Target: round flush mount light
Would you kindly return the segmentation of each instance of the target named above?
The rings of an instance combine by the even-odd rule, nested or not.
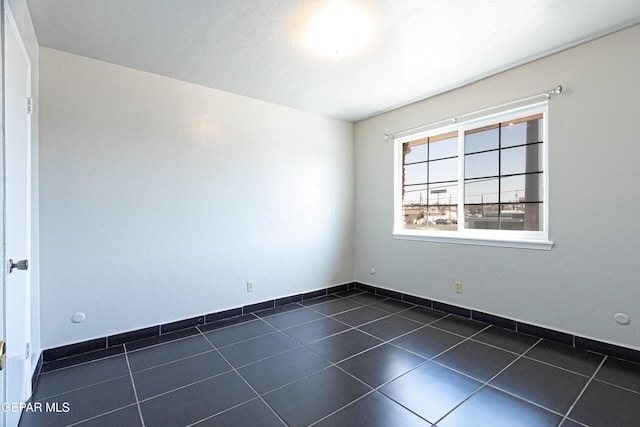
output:
[[[334,0],[329,6],[311,21],[308,31],[308,38],[310,46],[317,52],[336,60],[340,60],[354,52],[364,44],[369,32],[369,22],[365,14],[351,6],[344,0]]]

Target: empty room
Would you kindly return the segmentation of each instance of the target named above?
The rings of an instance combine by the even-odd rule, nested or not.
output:
[[[0,426],[428,426],[632,427],[640,424],[640,168],[640,79],[640,4],[635,0],[187,0],[2,0],[2,234],[3,279],[0,297]]]

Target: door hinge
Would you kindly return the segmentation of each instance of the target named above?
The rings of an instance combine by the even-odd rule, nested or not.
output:
[[[27,343],[26,344],[26,359],[30,359],[31,357],[31,343],[29,342]]]
[[[27,113],[29,114],[33,114],[33,98],[29,97],[27,99]]]

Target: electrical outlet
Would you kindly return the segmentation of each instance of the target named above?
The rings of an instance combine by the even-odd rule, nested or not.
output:
[[[462,293],[462,283],[461,281],[457,281],[455,282],[454,283],[454,287],[455,293]]]
[[[247,289],[247,292],[253,292],[254,290],[254,282],[252,281],[247,281],[246,285]]]

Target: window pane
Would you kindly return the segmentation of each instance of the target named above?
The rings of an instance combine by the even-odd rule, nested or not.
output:
[[[489,179],[471,180],[465,182],[464,198],[465,204],[475,204],[498,203],[498,178]]]
[[[524,213],[523,209],[514,209],[514,205],[501,205],[500,209],[499,228],[502,230],[524,230]]]
[[[543,199],[543,174],[528,174],[526,175],[520,175],[503,178],[501,177],[500,200],[503,203],[541,202]]]
[[[431,160],[457,156],[458,144],[458,140],[457,136],[446,139],[440,140],[430,143],[429,150],[429,159]]]
[[[427,188],[426,183],[425,185],[421,185],[406,187],[404,188],[403,197],[403,205],[416,204],[421,204],[426,203],[427,199]]]
[[[418,162],[427,160],[427,139],[423,139],[421,140],[408,142],[403,144],[404,163],[406,164]]]
[[[444,205],[438,207],[438,209],[430,208],[429,214],[428,225],[428,230],[456,231],[457,229],[458,218],[457,213],[457,205]]]
[[[432,185],[429,186],[429,192],[428,201],[429,205],[457,205],[458,199],[457,183],[453,183]]]
[[[530,231],[542,231],[543,227],[544,203],[529,203],[524,205],[524,225],[523,230]]]
[[[525,175],[519,175],[501,179],[500,188],[500,201],[503,203],[517,203],[525,200]]]
[[[403,180],[405,185],[418,184],[427,183],[427,163],[418,163],[420,164],[408,165],[404,165],[404,176]]]
[[[466,154],[489,150],[498,148],[499,134],[498,124],[487,127],[465,132],[465,140],[464,142]]]
[[[402,191],[401,222],[402,228],[429,231],[433,234],[446,230],[457,231],[459,220],[461,228],[490,230],[541,231],[544,226],[544,199],[546,192],[544,170],[544,118],[542,113],[533,114],[527,113],[531,115],[499,123],[483,121],[489,125],[465,130],[466,126],[450,127],[452,131],[415,139],[402,144]],[[539,238],[538,234],[517,233],[509,236],[528,238]],[[460,132],[464,132],[464,145],[458,153]],[[464,211],[458,219],[458,203],[462,198]],[[464,164],[463,171],[457,166],[462,159]],[[544,110],[536,108],[536,112]]]
[[[483,204],[481,205],[473,205],[465,206],[465,228],[472,229],[498,229],[499,225],[498,204]]]
[[[542,144],[535,144],[501,150],[501,174],[503,175],[516,174],[528,172],[537,172],[542,171]]]
[[[464,160],[465,162],[465,179],[484,177],[495,176],[499,175],[498,167],[499,163],[499,151],[488,152],[476,154],[466,155]]]
[[[500,185],[500,201],[504,203],[541,202],[544,198],[542,183],[543,185],[543,178],[542,174],[530,174],[528,175],[519,175],[502,178]]]
[[[451,159],[439,160],[429,162],[429,182],[456,181],[458,178],[457,166],[458,160],[456,157]]]
[[[542,114],[539,115],[526,117],[522,119],[511,122],[506,122],[502,124],[501,131],[501,145],[503,148],[517,145],[521,145],[534,142],[542,142]]]
[[[403,220],[402,229],[426,229],[426,216],[423,208],[415,206],[404,206],[403,209]]]
[[[424,222],[419,220],[424,217],[423,212],[426,204],[427,184],[414,186],[403,188],[402,219],[402,228],[409,229],[426,229]]]
[[[543,203],[524,203],[526,204],[513,205],[509,204],[505,205],[501,205],[500,224],[500,229],[505,230],[534,231],[538,231],[542,230]]]

